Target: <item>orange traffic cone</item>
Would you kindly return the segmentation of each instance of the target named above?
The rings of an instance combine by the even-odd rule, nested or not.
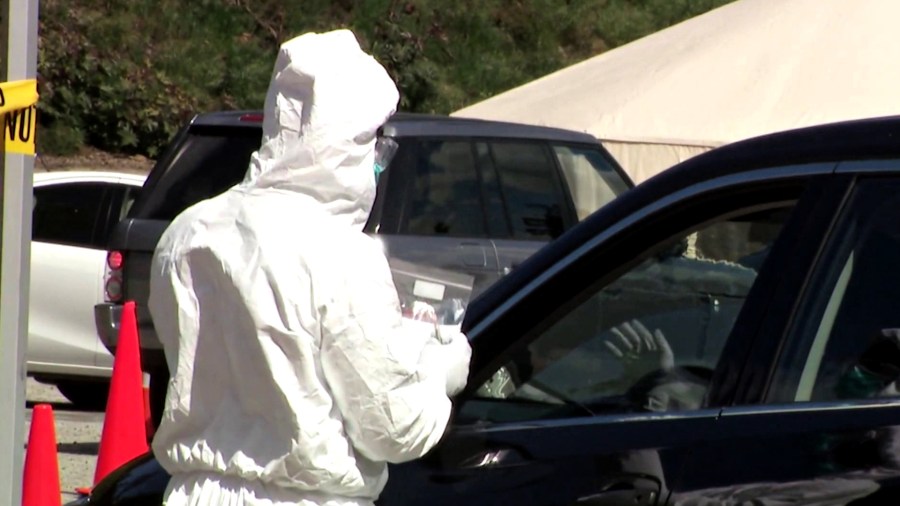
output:
[[[108,474],[123,464],[148,451],[146,428],[143,386],[143,377],[141,369],[139,341],[134,302],[130,300],[124,304],[121,317],[118,344],[114,360],[113,369],[93,485],[97,484]],[[84,493],[84,488],[77,491]]]
[[[48,404],[37,404],[33,409],[24,467],[23,479],[22,506],[59,506],[61,502],[60,482],[54,417],[52,407]]]

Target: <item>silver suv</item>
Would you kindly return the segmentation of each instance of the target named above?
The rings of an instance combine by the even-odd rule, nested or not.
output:
[[[365,231],[380,238],[390,259],[466,274],[474,279],[473,297],[507,273],[542,246],[634,185],[592,135],[552,128],[438,116],[397,113],[382,127],[379,138],[393,140],[398,148],[378,182],[378,196]],[[261,112],[232,111],[198,115],[181,131],[151,171],[140,195],[125,219],[118,224],[109,243],[107,292],[111,299],[94,307],[100,337],[111,352],[115,352],[121,304],[128,299],[136,302],[144,371],[151,373],[151,394],[155,408],[164,396],[165,361],[146,306],[149,290],[149,270],[154,247],[169,222],[181,211],[196,202],[221,192],[243,179],[251,154],[261,145]]]

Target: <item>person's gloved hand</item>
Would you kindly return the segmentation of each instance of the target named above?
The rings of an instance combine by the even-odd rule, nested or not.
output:
[[[467,337],[461,332],[457,331],[450,333],[440,333],[428,341],[423,350],[420,361],[421,366],[431,374],[443,374],[445,378],[445,389],[448,396],[453,396],[464,389],[467,381],[471,356],[471,349]]]
[[[437,315],[434,306],[423,301],[415,300],[412,307],[412,319],[432,323],[438,323]]]
[[[674,366],[674,355],[670,346],[661,331],[657,329],[652,333],[637,319],[630,322],[625,322],[611,329],[615,337],[604,342],[608,349],[622,362],[626,377],[639,378],[655,370],[671,370]]]

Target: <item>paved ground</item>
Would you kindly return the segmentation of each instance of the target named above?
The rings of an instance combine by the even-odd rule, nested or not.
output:
[[[50,403],[53,409],[56,431],[60,472],[60,485],[63,505],[78,498],[75,488],[92,486],[103,421],[103,413],[78,410],[61,395],[55,387],[42,384],[28,378],[26,386],[26,395],[27,405],[24,437],[27,445],[30,427],[31,409],[37,403]]]

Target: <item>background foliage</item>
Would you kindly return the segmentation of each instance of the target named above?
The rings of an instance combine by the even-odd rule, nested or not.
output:
[[[155,157],[183,123],[197,112],[220,109],[261,108],[278,45],[299,33],[350,27],[365,47],[388,69],[401,91],[400,109],[413,112],[447,113],[719,6],[732,0],[41,0],[39,58],[41,129],[38,150],[50,154],[65,154],[87,146],[113,152]]]

